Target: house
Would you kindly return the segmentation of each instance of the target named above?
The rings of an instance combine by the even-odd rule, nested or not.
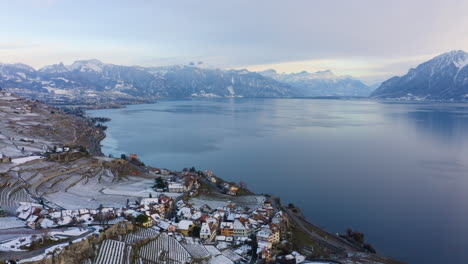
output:
[[[166,195],[160,195],[159,198],[159,202],[165,206],[167,208],[171,208],[173,204],[173,199]]]
[[[249,225],[250,225],[247,219],[243,218],[238,218],[240,219],[235,219],[233,225],[233,236],[236,237],[247,237],[251,235],[251,229]]]
[[[218,183],[217,182],[217,181],[216,177],[212,176],[211,178],[210,176],[210,181],[214,184]]]
[[[11,157],[5,156],[7,155],[2,154],[2,159],[1,157],[0,163],[5,163],[3,164],[11,163]]]
[[[257,233],[257,240],[260,241],[264,241],[273,244],[275,244],[279,243],[280,239],[280,233],[278,229],[274,230],[270,228],[264,227]]]
[[[213,175],[213,171],[211,170],[205,170],[205,173],[206,177],[212,177]]]
[[[159,202],[159,198],[144,198],[140,201],[140,205],[147,205],[158,204]]]
[[[134,153],[128,155],[128,160],[138,160],[138,155],[136,154],[132,154]]]
[[[189,233],[195,226],[193,222],[188,220],[182,220],[178,223],[177,224],[177,231],[185,236],[189,236]]]
[[[186,190],[184,185],[180,183],[169,183],[168,188],[169,192],[178,193],[182,193]]]
[[[286,215],[281,211],[280,211],[276,213],[271,222],[273,224],[280,228],[280,232],[281,238],[285,239],[286,237],[288,225],[288,219]]]
[[[271,249],[263,248],[260,254],[260,258],[263,259],[264,259],[265,262],[268,263],[271,261],[271,255],[272,257]]]
[[[161,174],[161,170],[157,168],[152,170],[149,172],[155,175],[160,174]]]
[[[239,188],[235,186],[231,186],[227,192],[227,194],[235,196],[236,195],[237,195]]]
[[[204,205],[200,208],[200,210],[201,212],[206,213],[212,213],[214,211],[211,207],[206,204]]]
[[[187,220],[191,218],[192,216],[192,212],[191,208],[187,207],[183,207],[178,210],[177,215],[183,219]]]
[[[213,241],[216,237],[217,231],[216,233],[217,228],[216,224],[212,223],[213,222],[207,223],[202,223],[202,224],[200,232],[200,238],[209,242]]]
[[[163,230],[170,232],[175,232],[177,228],[177,227],[168,222],[162,220],[158,220],[156,224],[157,226],[158,227],[162,229]]]
[[[150,217],[147,218],[149,219],[145,222],[144,222],[140,224],[144,227],[149,227],[153,226],[154,222],[154,220]]]
[[[32,213],[39,211],[42,209],[42,205],[34,203],[20,202],[20,207],[18,207],[16,211],[18,219],[24,220],[28,219]]]
[[[232,237],[234,234],[234,226],[232,222],[221,222],[220,226],[221,232],[221,236],[228,236]]]

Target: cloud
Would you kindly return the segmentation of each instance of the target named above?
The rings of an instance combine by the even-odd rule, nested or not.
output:
[[[31,43],[19,42],[0,42],[0,50],[6,50],[25,49],[29,49],[39,47],[39,45]]]
[[[255,68],[276,67],[289,71],[333,69],[336,73],[368,78],[384,77],[406,72],[408,68],[421,61],[412,58],[441,53],[455,49],[468,50],[468,20],[466,16],[467,0],[400,0],[386,1],[364,0],[296,0],[292,3],[278,0],[248,0],[226,1],[213,0],[197,1],[186,0],[174,1],[123,1],[119,0],[47,1],[46,8],[35,8],[43,2],[37,0],[8,2],[7,8],[0,9],[0,24],[5,25],[0,36],[0,61],[15,60],[38,65],[95,57],[109,63],[141,65],[146,66],[203,61],[203,67]],[[18,39],[25,43],[15,43],[10,39]],[[40,46],[28,45],[37,42]],[[401,58],[400,62],[393,59]]]

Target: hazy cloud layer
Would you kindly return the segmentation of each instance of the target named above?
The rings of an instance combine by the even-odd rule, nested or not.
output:
[[[277,66],[283,71],[295,71],[303,65],[305,70],[321,70],[330,68],[341,74],[352,74],[370,81],[406,72],[408,68],[436,54],[455,49],[468,49],[468,1],[456,0],[441,1],[437,0],[388,1],[376,0],[306,0],[278,1],[267,0],[205,1],[116,1],[48,1],[30,0],[26,1],[1,1],[0,16],[0,61],[5,62],[21,61],[37,67],[60,61],[68,63],[76,59],[96,57],[110,63],[157,65],[203,61],[205,66],[259,69]]]

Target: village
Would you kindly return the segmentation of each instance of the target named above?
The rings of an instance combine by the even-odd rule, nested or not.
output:
[[[180,194],[172,197],[162,194],[157,197],[153,197],[141,198],[135,201],[128,200],[124,207],[81,208],[76,210],[51,208],[42,202],[19,202],[19,206],[16,210],[17,224],[20,220],[31,229],[41,230],[41,234],[51,240],[51,235],[42,230],[66,228],[78,228],[80,235],[87,232],[92,236],[97,233],[87,231],[92,229],[99,230],[124,223],[132,223],[138,232],[149,234],[147,239],[166,240],[181,246],[171,246],[171,254],[187,256],[187,261],[179,263],[189,263],[188,259],[204,259],[209,263],[248,263],[257,260],[268,264],[276,254],[275,247],[286,237],[287,227],[287,217],[264,197],[257,197],[259,202],[255,208],[247,208],[228,201],[213,209],[208,203],[198,207],[191,203],[191,197],[198,197],[202,185],[207,186],[225,196],[235,198],[240,187],[224,182],[210,171],[201,172],[192,168],[177,172],[171,172],[167,170],[151,169],[150,173],[155,177],[153,189],[157,193],[166,192]],[[130,233],[106,243],[122,244],[122,247],[111,247],[110,251],[101,250],[95,259],[107,259],[103,255],[119,255],[121,250],[131,246],[136,241],[144,237]],[[2,251],[10,250],[14,251],[28,249],[34,240],[45,239],[36,235],[29,237],[17,238],[15,243],[7,242],[0,245]],[[159,263],[161,256],[156,256],[144,255],[141,248],[138,257],[149,263]],[[295,251],[284,258],[295,259],[286,263],[302,263],[306,258]],[[94,263],[127,263],[123,257],[120,261],[98,261]],[[131,159],[136,159],[137,155],[129,155]],[[59,235],[61,232],[53,231]]]

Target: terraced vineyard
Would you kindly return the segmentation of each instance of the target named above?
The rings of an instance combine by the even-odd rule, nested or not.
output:
[[[156,239],[149,242],[141,247],[140,248],[137,255],[146,263],[162,264],[169,263],[190,263],[191,257],[188,251],[176,240],[165,233],[161,233]]]
[[[10,177],[4,177],[0,179],[0,204],[3,209],[7,212],[14,215],[15,214],[20,202],[32,202],[33,200],[28,193],[24,190],[24,184],[18,180]]]
[[[96,258],[95,264],[130,264],[131,247],[123,242],[118,241],[114,240],[104,240],[100,247],[99,252]]]

